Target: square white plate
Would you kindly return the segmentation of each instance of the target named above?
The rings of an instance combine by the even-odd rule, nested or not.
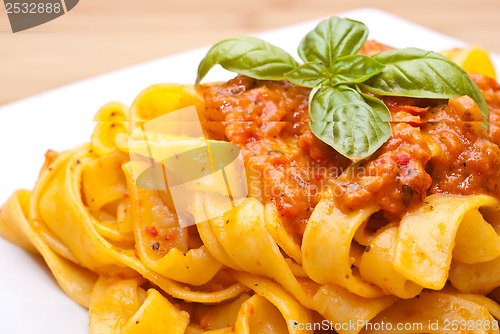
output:
[[[0,155],[2,159],[0,178],[0,205],[18,188],[32,189],[44,159],[44,153],[49,149],[64,150],[88,141],[93,127],[93,116],[100,106],[110,101],[120,101],[130,105],[137,94],[149,85],[165,82],[180,83],[194,83],[198,64],[209,49],[205,47],[167,57],[114,72],[76,83],[0,107]],[[0,238],[0,333],[39,334],[88,334],[88,312],[68,298],[60,289],[41,259],[32,255]],[[465,46],[465,43],[375,9],[361,9],[337,15],[364,22],[370,30],[369,38],[396,47],[412,46],[435,51]],[[296,48],[301,38],[320,21],[316,20],[258,34],[257,36],[283,48],[297,58]],[[228,79],[235,75],[219,69],[211,71],[205,81]],[[491,55],[496,68],[500,69],[500,56]]]

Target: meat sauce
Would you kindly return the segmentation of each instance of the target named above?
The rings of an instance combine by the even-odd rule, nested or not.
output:
[[[208,136],[214,139],[229,141],[239,146],[246,164],[250,195],[259,198],[265,203],[273,203],[282,217],[289,232],[300,240],[311,212],[320,199],[321,190],[330,187],[337,205],[346,212],[357,210],[372,205],[378,206],[388,220],[397,218],[424,200],[427,195],[441,193],[461,195],[488,194],[500,198],[500,131],[500,93],[500,86],[492,79],[481,76],[472,76],[485,96],[490,112],[490,133],[483,129],[480,122],[484,120],[479,109],[472,99],[466,96],[448,100],[437,100],[396,97],[379,97],[388,107],[392,116],[392,137],[366,161],[355,166],[346,158],[314,136],[309,129],[308,98],[310,90],[284,81],[263,81],[239,76],[225,83],[203,86],[203,92],[206,106],[204,114],[204,128]],[[375,46],[381,51],[386,50],[377,43],[364,48],[365,55]]]

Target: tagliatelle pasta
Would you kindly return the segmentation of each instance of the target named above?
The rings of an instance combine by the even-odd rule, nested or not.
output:
[[[354,164],[317,138],[309,129],[308,98],[310,90],[284,81],[269,81],[240,76],[227,82],[198,86],[167,84],[154,85],[141,92],[130,108],[114,101],[97,111],[96,124],[89,143],[61,153],[50,151],[33,191],[21,190],[12,195],[0,210],[0,235],[33,253],[40,253],[65,293],[89,310],[90,333],[147,333],[228,334],[337,332],[343,334],[374,333],[498,333],[500,270],[500,188],[500,154],[494,124],[500,109],[500,86],[486,77],[473,77],[486,96],[490,112],[490,133],[481,127],[482,115],[476,103],[468,96],[446,99],[376,96],[387,105],[392,117],[392,137],[370,157]],[[369,41],[361,51],[365,55],[385,47]]]

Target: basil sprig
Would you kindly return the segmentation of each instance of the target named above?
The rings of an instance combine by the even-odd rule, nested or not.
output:
[[[297,52],[304,63],[300,65],[285,51],[262,40],[255,38],[233,38],[222,41],[213,46],[199,65],[196,85],[200,82],[212,67],[218,64],[228,70],[254,78],[266,80],[280,80],[287,79],[294,84],[312,88],[309,99],[310,127],[315,136],[351,160],[356,161],[367,157],[374,153],[391,135],[391,115],[386,105],[376,98],[362,93],[365,91],[380,95],[446,99],[467,95],[474,99],[481,110],[484,117],[488,120],[488,109],[484,98],[478,87],[462,69],[450,60],[436,53],[413,48],[385,51],[371,57],[357,54],[367,39],[369,30],[363,23],[352,20],[333,17],[321,22],[301,40]]]

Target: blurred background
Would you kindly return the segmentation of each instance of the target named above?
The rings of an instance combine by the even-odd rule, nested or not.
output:
[[[251,34],[300,22],[332,15],[349,10],[366,7],[376,8],[472,44],[482,46],[491,52],[500,53],[500,0],[308,0],[250,0],[244,1],[222,0],[80,0],[79,4],[65,15],[38,27],[14,34],[11,31],[6,12],[2,4],[0,11],[0,106],[54,88],[111,71],[193,48],[212,44],[224,38]]]

